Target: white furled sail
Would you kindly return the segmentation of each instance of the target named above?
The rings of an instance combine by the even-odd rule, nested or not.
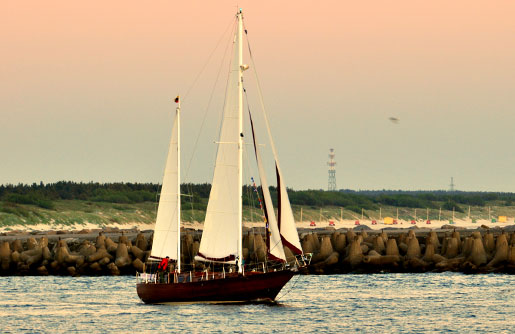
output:
[[[151,258],[164,258],[168,256],[172,259],[180,261],[179,253],[180,223],[180,189],[180,148],[179,143],[180,133],[180,108],[178,106],[174,120],[168,153],[160,196],[153,241],[151,253]],[[180,268],[180,262],[177,267]]]
[[[242,61],[241,38],[241,13],[238,13],[238,25],[233,44],[232,57],[229,75],[225,103],[212,184],[200,247],[197,259],[224,262],[234,263],[241,252],[242,195],[242,140],[240,135],[242,131],[242,69],[240,65]]]
[[[267,222],[267,245],[269,258],[273,260],[286,261],[286,258],[281,237],[272,202],[266,175],[263,167],[262,160],[259,148],[257,144],[257,140],[251,115],[249,111],[249,115],[253,137],[253,141],[262,190],[263,194],[265,215]]]

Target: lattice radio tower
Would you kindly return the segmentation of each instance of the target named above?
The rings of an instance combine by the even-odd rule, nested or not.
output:
[[[334,159],[335,155],[334,150],[333,148],[330,148],[329,158],[329,162],[326,164],[329,166],[328,173],[328,191],[336,191],[336,174],[335,176],[336,168],[336,163]]]
[[[453,177],[451,177],[450,190],[450,192],[454,192],[455,190],[455,186],[454,182]]]

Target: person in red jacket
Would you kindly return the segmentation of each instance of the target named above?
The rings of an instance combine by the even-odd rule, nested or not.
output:
[[[157,269],[158,279],[160,281],[164,283],[164,282],[168,281],[167,278],[168,275],[166,274],[167,272],[169,262],[169,258],[167,255],[167,257],[162,259],[162,260],[159,264]]]
[[[158,271],[162,271],[165,272],[167,270],[169,261],[169,257],[167,255],[167,257],[162,259],[162,260],[158,266]]]

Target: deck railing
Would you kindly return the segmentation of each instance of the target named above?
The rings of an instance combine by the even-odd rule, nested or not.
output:
[[[181,273],[157,270],[157,263],[152,263],[146,267],[146,271],[142,273],[136,272],[136,279],[137,283],[157,284],[158,283],[184,283],[206,281],[240,275],[237,271],[236,266],[232,265],[217,264],[215,267],[202,270],[197,270],[194,265],[184,266]],[[288,269],[296,271],[301,267],[308,265],[311,260],[311,254],[297,255],[294,261],[285,263],[272,261],[248,264],[243,265],[243,275],[251,275],[259,273],[264,273],[278,271]]]

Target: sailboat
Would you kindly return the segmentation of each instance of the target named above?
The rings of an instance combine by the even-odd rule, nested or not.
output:
[[[160,260],[168,258],[175,261],[173,272],[153,272],[152,265],[146,266],[151,270],[137,274],[137,294],[144,303],[214,302],[218,303],[249,302],[272,302],[292,277],[309,262],[309,256],[303,254],[286,188],[265,112],[264,117],[275,161],[275,168],[277,180],[278,212],[276,218],[250,111],[249,112],[254,151],[260,177],[267,249],[265,262],[251,265],[244,262],[242,243],[242,152],[244,144],[243,125],[243,72],[249,67],[242,62],[243,15],[241,8],[236,15],[236,25],[228,83],[213,179],[198,253],[194,260],[204,262],[208,268],[203,270],[184,270],[181,260],[181,242],[180,139],[180,98],[176,98],[177,105],[159,203],[150,260]],[[284,247],[288,248],[296,258],[287,260]]]

